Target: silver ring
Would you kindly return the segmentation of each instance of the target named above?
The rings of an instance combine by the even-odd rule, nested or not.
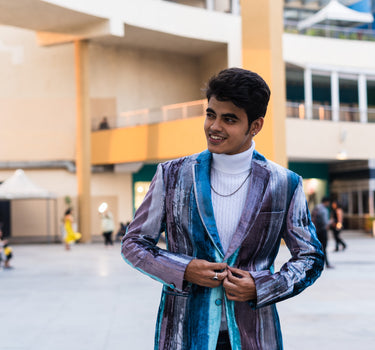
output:
[[[215,280],[218,280],[218,274],[219,273],[215,272],[215,276],[211,279]]]

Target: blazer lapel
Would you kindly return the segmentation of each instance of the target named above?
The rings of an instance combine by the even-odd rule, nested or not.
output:
[[[247,198],[245,204],[237,229],[233,237],[230,245],[224,259],[227,260],[240,246],[245,238],[251,230],[262,205],[265,193],[269,183],[270,174],[269,170],[264,167],[254,160],[254,157],[259,155],[255,150],[252,162],[252,173],[250,177],[250,181]],[[254,238],[254,244],[250,244],[250,249],[255,251],[257,247],[255,243],[256,241]],[[253,254],[250,250],[248,254]]]
[[[197,159],[197,163],[193,165],[194,189],[195,197],[199,214],[206,231],[212,242],[223,258],[224,252],[220,240],[216,225],[211,197],[210,174],[210,168],[212,155],[208,150],[202,152]]]

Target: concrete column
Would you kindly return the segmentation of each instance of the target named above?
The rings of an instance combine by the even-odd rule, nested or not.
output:
[[[77,106],[76,115],[76,160],[77,178],[78,200],[78,218],[79,230],[82,235],[82,242],[89,242],[91,239],[91,161],[91,124],[89,106],[89,81],[88,72],[89,68],[88,63],[88,41],[78,40],[74,42],[75,50],[76,93]]]
[[[312,80],[312,72],[310,68],[306,68],[304,71],[304,85],[305,105],[305,111],[306,119],[310,119],[309,120],[313,119],[313,101]]]
[[[270,87],[271,91],[271,97],[263,129],[255,139],[257,145],[257,149],[268,158],[282,165],[287,166],[286,145],[286,132],[285,128],[286,118],[286,96],[285,67],[282,54],[283,12],[283,0],[241,0],[242,28],[242,48],[243,68],[254,71],[263,77]]]
[[[232,14],[237,15],[241,14],[240,13],[240,0],[231,0],[231,10]]]
[[[214,0],[206,0],[206,9],[209,10],[213,11],[215,8],[214,4]]]
[[[332,121],[339,121],[339,110],[340,106],[339,95],[339,80],[338,73],[336,72],[332,72],[331,75],[331,96],[332,116]]]
[[[368,114],[367,116],[368,111],[367,98],[367,82],[366,77],[363,73],[358,76],[358,88],[359,104],[360,122],[363,123],[367,123],[368,119]]]

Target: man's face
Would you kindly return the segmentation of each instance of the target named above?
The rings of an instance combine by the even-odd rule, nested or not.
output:
[[[250,148],[252,139],[252,133],[255,132],[255,133],[259,132],[263,124],[263,118],[259,118],[252,123],[250,130],[249,131],[248,119],[245,110],[236,106],[231,101],[218,101],[214,95],[209,99],[204,126],[207,142],[208,150],[213,153],[226,154],[231,155],[240,153]]]

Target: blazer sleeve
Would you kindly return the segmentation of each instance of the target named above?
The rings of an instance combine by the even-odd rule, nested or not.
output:
[[[281,268],[279,272],[273,273],[269,270],[250,272],[255,281],[257,294],[257,300],[251,302],[252,307],[258,308],[278,302],[296,295],[312,284],[320,275],[324,265],[324,257],[319,240],[317,238],[314,225],[312,224],[310,215],[303,190],[301,177],[298,182],[287,210],[286,225],[282,236],[291,254],[291,258]]]
[[[164,170],[162,164],[159,164],[155,175],[151,183],[150,188],[142,204],[136,212],[133,220],[129,225],[127,234],[123,237],[121,251],[123,259],[129,264],[143,273],[173,289],[182,291],[185,270],[192,257],[168,251],[157,246],[159,238],[165,227],[165,201],[166,193],[164,179]]]

